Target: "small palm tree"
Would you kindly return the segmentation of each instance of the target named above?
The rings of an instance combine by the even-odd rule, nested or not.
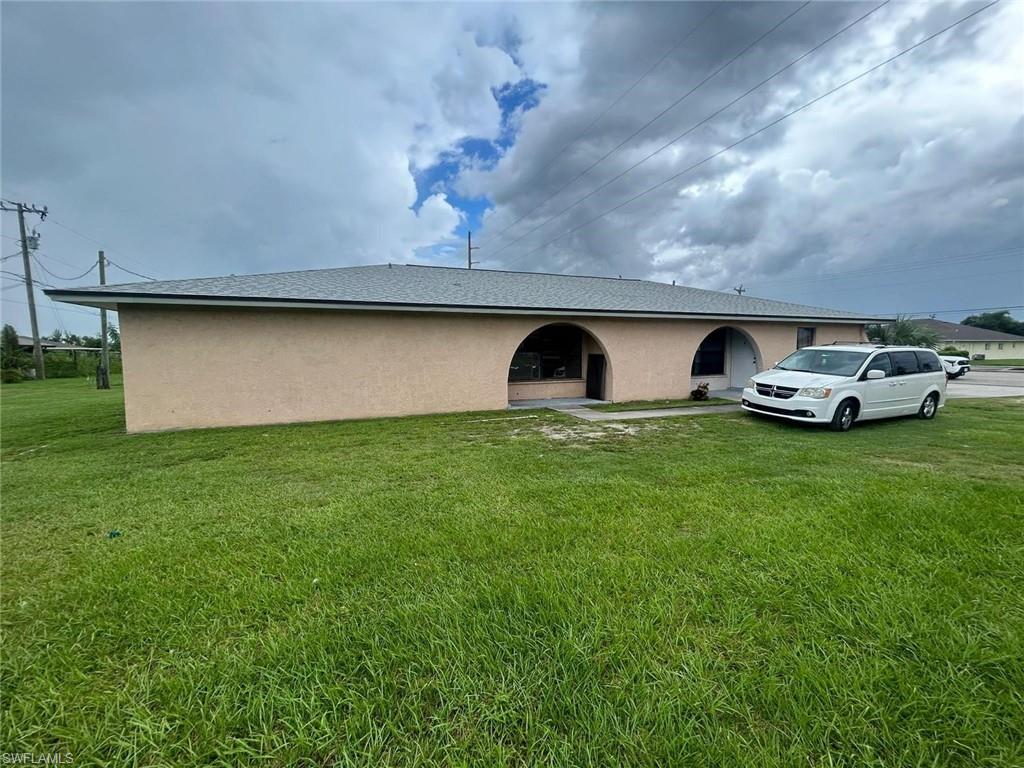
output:
[[[883,344],[935,348],[939,345],[939,337],[937,333],[916,323],[907,316],[898,316],[896,320],[886,324],[871,324],[866,327],[866,333],[870,341]]]

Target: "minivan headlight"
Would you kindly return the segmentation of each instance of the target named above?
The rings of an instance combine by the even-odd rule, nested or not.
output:
[[[833,388],[827,387],[804,387],[797,392],[799,396],[815,399],[827,399],[831,394]]]
[[[745,386],[750,389],[754,389],[756,385],[754,379],[752,378],[748,378],[748,379]]]

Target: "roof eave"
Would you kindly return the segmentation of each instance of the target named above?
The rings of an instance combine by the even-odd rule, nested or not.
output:
[[[583,316],[698,319],[733,319],[768,322],[784,322],[807,321],[847,324],[859,324],[891,321],[895,318],[881,317],[839,317],[824,315],[802,314],[789,315],[775,314],[768,315],[733,313],[588,309],[556,307],[530,307],[485,305],[377,302],[361,302],[332,299],[236,297],[206,295],[114,292],[58,289],[45,289],[44,293],[53,300],[116,311],[121,304],[221,307],[251,307],[309,309],[332,309],[359,311],[438,312],[472,314],[504,314],[566,316]]]

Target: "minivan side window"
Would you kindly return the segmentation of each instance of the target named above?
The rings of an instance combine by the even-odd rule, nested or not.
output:
[[[937,357],[934,353],[926,351],[915,352],[919,366],[921,372],[936,372],[941,370],[941,365]]]
[[[889,352],[893,368],[893,375],[898,376],[919,373],[917,358],[914,352],[906,351],[908,352]]]
[[[874,357],[868,365],[865,372],[872,369],[882,370],[885,374],[886,378],[892,376],[892,367],[888,353],[880,353]]]

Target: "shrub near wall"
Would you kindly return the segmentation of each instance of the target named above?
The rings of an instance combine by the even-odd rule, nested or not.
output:
[[[946,346],[939,351],[939,354],[950,356],[959,356],[969,358],[970,354],[965,350],[960,349],[950,346]]]

